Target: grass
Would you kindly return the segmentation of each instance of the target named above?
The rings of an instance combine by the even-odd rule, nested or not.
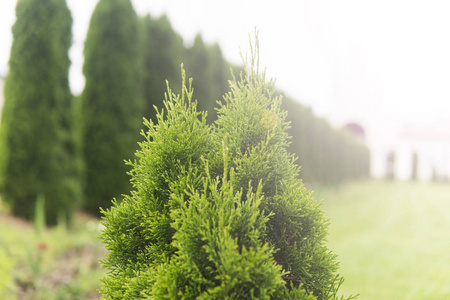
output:
[[[450,299],[450,254],[450,185],[426,183],[373,181],[349,184],[331,189],[318,189],[316,197],[324,200],[323,208],[330,219],[329,246],[337,255],[341,265],[340,272],[346,279],[340,291],[345,294],[360,294],[359,299],[369,300],[374,299]]]
[[[336,253],[341,264],[340,272],[346,279],[340,290],[343,295],[360,294],[360,300],[418,299],[450,299],[450,226],[450,185],[426,183],[368,181],[352,183],[337,187],[316,189],[316,199],[324,199],[323,209],[330,220],[329,248]],[[105,255],[104,247],[97,238],[99,231],[99,220],[80,214],[76,215],[74,228],[69,231],[63,226],[47,229],[39,236],[32,225],[10,216],[0,202],[0,299],[99,299],[98,289],[104,272],[99,266],[98,259]]]
[[[100,268],[98,260],[105,255],[104,247],[97,238],[100,229],[98,220],[79,213],[76,216],[73,228],[69,230],[64,226],[60,225],[53,228],[46,228],[40,234],[32,224],[10,216],[0,199],[0,299],[83,299],[99,299],[100,295],[97,290],[100,286],[100,278],[104,275],[104,270]]]

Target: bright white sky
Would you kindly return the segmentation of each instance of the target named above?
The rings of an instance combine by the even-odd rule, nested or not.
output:
[[[387,142],[394,139],[396,130],[404,123],[419,122],[448,122],[450,110],[450,1],[428,0],[379,0],[375,1],[359,0],[303,0],[299,1],[285,0],[272,1],[252,0],[239,1],[181,0],[132,0],[139,16],[150,12],[154,17],[166,12],[175,30],[183,36],[186,44],[191,43],[196,33],[201,32],[207,42],[219,42],[227,60],[240,64],[240,51],[249,52],[248,35],[253,34],[255,26],[259,29],[261,53],[261,66],[266,67],[269,76],[277,78],[277,86],[296,99],[312,107],[315,113],[326,117],[338,125],[348,121],[358,121],[366,128],[370,139]],[[84,80],[81,72],[83,43],[96,0],[67,0],[74,18],[74,45],[70,53],[72,64],[70,75],[72,91],[77,94],[82,91]],[[16,0],[0,0],[0,75],[6,73],[11,41],[10,27],[15,21],[14,11]]]

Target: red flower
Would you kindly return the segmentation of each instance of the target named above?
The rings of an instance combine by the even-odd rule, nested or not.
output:
[[[46,243],[42,242],[38,244],[38,249],[41,251],[43,251],[47,249],[47,247]]]

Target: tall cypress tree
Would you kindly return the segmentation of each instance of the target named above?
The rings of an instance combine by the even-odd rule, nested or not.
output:
[[[204,111],[211,112],[215,106],[215,102],[211,99],[212,95],[212,79],[210,69],[210,57],[206,46],[200,34],[197,34],[194,40],[192,47],[186,49],[186,67],[188,76],[197,79],[193,84],[195,92],[195,96],[198,101],[198,107],[199,111]]]
[[[210,96],[212,101],[218,109],[217,101],[221,102],[224,94],[228,91],[229,86],[228,82],[231,78],[231,74],[230,67],[229,63],[224,59],[220,46],[216,43],[208,47],[208,52],[210,59],[210,74],[212,80],[211,85],[212,91]],[[211,115],[211,120],[217,120],[217,113],[216,109],[212,109],[214,110],[207,112]]]
[[[72,99],[68,82],[68,70],[70,63],[68,52],[71,42],[71,32],[72,18],[64,0],[18,0],[16,8],[17,19],[12,29],[13,39],[9,64],[9,72],[5,85],[5,101],[2,117],[0,148],[1,164],[0,162],[1,183],[4,201],[10,203],[13,214],[29,219],[33,218],[35,203],[38,196],[45,197],[47,220],[49,224],[55,224],[59,215],[69,219],[80,198],[80,188],[77,161],[74,152],[72,109]]]
[[[195,92],[195,96],[198,102],[198,109],[201,111],[207,111],[208,115],[207,119],[209,123],[212,123],[217,117],[216,109],[218,108],[217,101],[221,100],[228,87],[227,79],[230,78],[229,66],[223,57],[220,48],[217,44],[210,46],[205,44],[200,34],[195,37],[192,47],[186,49],[186,68],[188,76],[197,79],[193,84]]]
[[[143,95],[145,103],[145,117],[156,122],[156,113],[154,106],[159,108],[163,107],[164,94],[166,91],[166,80],[170,82],[180,82],[179,68],[181,64],[184,50],[182,38],[173,29],[167,16],[163,15],[156,19],[152,18],[149,14],[142,19],[144,40],[143,45],[144,56],[143,87]],[[179,90],[174,91],[179,92]]]
[[[81,99],[81,110],[83,118],[82,132],[83,140],[82,151],[85,163],[85,209],[94,214],[99,214],[99,207],[108,207],[114,197],[119,197],[130,188],[128,175],[124,160],[131,158],[136,148],[143,117],[143,103],[141,94],[141,58],[138,19],[130,0],[100,0],[97,5],[92,16],[84,50],[85,59],[83,71],[86,79],[86,84]]]

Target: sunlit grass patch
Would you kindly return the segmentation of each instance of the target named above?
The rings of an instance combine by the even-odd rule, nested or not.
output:
[[[343,292],[350,291],[360,293],[362,299],[450,299],[450,257],[448,253],[450,246],[450,185],[427,183],[371,181],[349,184],[342,187],[330,190],[318,191],[319,196],[324,199],[324,209],[331,220],[329,241],[331,247],[339,256],[341,263],[341,272],[347,280],[342,287]]]

